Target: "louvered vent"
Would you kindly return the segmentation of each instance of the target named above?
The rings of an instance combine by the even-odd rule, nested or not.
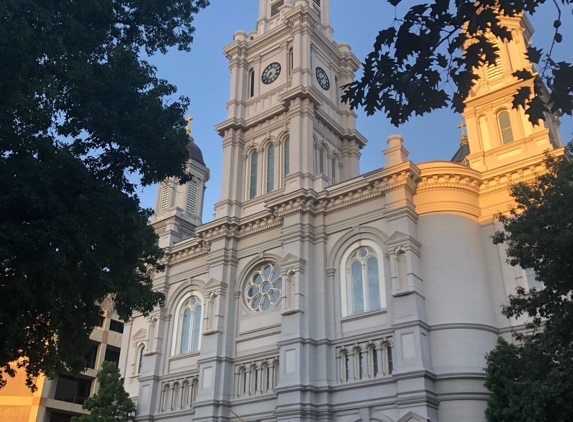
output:
[[[192,214],[196,214],[197,192],[197,184],[193,181],[191,181],[188,186],[187,207],[187,212]]]
[[[314,0],[314,4],[319,8],[321,7],[321,0]]]
[[[165,210],[169,207],[170,203],[170,196],[171,190],[169,184],[169,182],[165,181],[161,183],[161,190],[160,207],[160,211],[164,211]]]
[[[500,57],[499,56],[496,60],[496,65],[494,66],[488,66],[487,71],[487,78],[490,80],[503,75],[503,68],[502,61]]]
[[[276,0],[271,3],[271,17],[275,16],[275,15],[279,14],[279,8],[283,6],[284,4],[284,0]]]

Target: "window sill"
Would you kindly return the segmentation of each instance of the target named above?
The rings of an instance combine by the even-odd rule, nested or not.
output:
[[[196,351],[194,352],[193,352],[177,355],[170,357],[170,361],[174,361],[186,359],[192,357],[196,357],[200,355],[200,351]]]
[[[370,317],[387,313],[387,308],[383,308],[383,309],[373,311],[369,311],[357,314],[346,316],[341,319],[341,322],[351,321]]]

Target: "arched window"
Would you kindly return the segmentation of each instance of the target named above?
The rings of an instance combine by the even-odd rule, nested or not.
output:
[[[294,56],[293,49],[292,46],[289,50],[289,75],[291,75],[294,68]]]
[[[255,85],[255,73],[254,69],[251,69],[249,72],[249,98],[250,98],[254,97],[255,93],[254,91]]]
[[[336,105],[339,105],[341,101],[341,97],[339,88],[339,84],[338,77],[335,77],[335,88],[334,92],[336,97],[335,102]]]
[[[364,357],[361,349],[357,347],[354,351],[354,355],[355,379],[357,380],[361,380],[363,376],[363,371]]]
[[[166,384],[163,391],[162,403],[161,410],[162,412],[166,412],[168,410],[169,402],[169,384]]]
[[[186,408],[189,407],[190,401],[190,394],[189,381],[185,380],[183,384],[182,393],[182,408]]]
[[[137,359],[136,363],[137,367],[137,372],[136,372],[138,375],[141,374],[143,366],[145,346],[142,344],[138,346],[137,353]]]
[[[173,410],[177,410],[179,407],[179,384],[177,383],[175,383],[173,389],[173,396],[171,408]]]
[[[505,144],[512,142],[514,139],[511,125],[510,116],[508,111],[505,110],[498,113],[498,122],[501,135],[502,141]]]
[[[201,327],[202,315],[202,304],[200,298],[193,296],[187,299],[181,308],[179,322],[179,346],[178,353],[183,354],[198,351],[200,346]]]
[[[325,174],[326,170],[327,156],[327,152],[325,146],[321,147],[319,151],[318,164],[318,173],[323,174]]]
[[[382,350],[383,350],[384,364],[384,375],[388,376],[392,374],[393,372],[393,364],[392,347],[390,343],[388,342],[384,342]]]
[[[372,241],[365,240],[358,243],[361,246],[349,248],[347,252],[342,256],[340,273],[341,281],[342,309],[342,316],[352,315],[381,309],[386,306],[383,265],[383,261],[379,258],[383,256],[378,246]]]
[[[348,352],[344,349],[341,353],[341,381],[344,382],[348,382],[349,378],[349,359]]]
[[[254,395],[257,393],[258,387],[258,378],[257,369],[255,365],[251,366],[250,375],[251,380],[250,387],[250,395]]]
[[[283,153],[283,175],[285,176],[289,174],[290,172],[290,138],[288,137],[284,140]]]
[[[246,368],[242,366],[239,372],[239,396],[242,396],[241,397],[246,395],[248,391],[247,384],[247,375]]]
[[[336,155],[334,155],[332,161],[332,167],[331,176],[332,184],[335,184],[339,182],[339,171],[338,166],[339,168],[339,163],[338,159]]]
[[[249,177],[248,181],[249,185],[249,190],[248,199],[251,199],[255,197],[257,192],[257,184],[258,162],[258,155],[257,151],[253,151],[249,157]]]
[[[378,356],[378,352],[375,345],[370,345],[368,349],[369,367],[369,376],[370,378],[374,378],[378,375],[379,369]]]
[[[262,387],[262,391],[263,393],[267,393],[270,387],[270,374],[269,367],[268,363],[264,362],[262,366],[261,377]]]
[[[266,192],[271,192],[274,188],[274,178],[275,162],[274,145],[270,144],[267,148],[267,157]]]
[[[192,404],[193,403],[197,400],[198,390],[199,392],[199,382],[197,378],[195,378],[192,383],[191,400]]]
[[[276,388],[278,384],[280,375],[280,372],[279,361],[275,361],[274,367],[273,370],[273,388]]]

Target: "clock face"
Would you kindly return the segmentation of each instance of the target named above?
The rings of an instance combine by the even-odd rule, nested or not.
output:
[[[325,90],[329,90],[330,86],[330,84],[328,76],[325,71],[325,70],[320,67],[316,67],[316,74],[317,80],[320,86]]]
[[[280,75],[281,69],[281,65],[277,62],[273,62],[266,67],[263,72],[262,75],[261,79],[264,84],[270,84],[274,82],[278,77]]]

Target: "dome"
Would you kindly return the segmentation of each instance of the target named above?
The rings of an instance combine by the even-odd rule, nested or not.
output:
[[[190,138],[189,147],[190,158],[195,161],[202,165],[205,165],[202,152],[198,145],[194,142],[193,138]]]

